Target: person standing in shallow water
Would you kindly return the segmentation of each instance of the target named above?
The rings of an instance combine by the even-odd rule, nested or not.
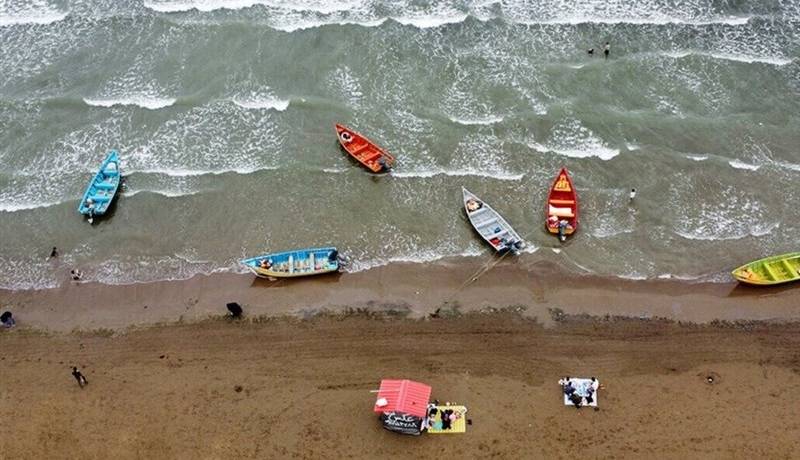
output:
[[[610,43],[607,41],[605,44],[603,50],[605,60],[606,59],[609,57],[610,51]]]

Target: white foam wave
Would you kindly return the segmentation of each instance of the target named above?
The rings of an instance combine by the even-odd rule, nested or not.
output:
[[[189,177],[209,175],[219,175],[231,173],[246,175],[265,170],[275,170],[280,169],[276,166],[259,166],[261,167],[245,168],[235,168],[216,170],[209,170],[173,169],[150,169],[128,170],[126,174],[133,174],[137,173],[142,174],[157,174],[166,175],[172,177]]]
[[[781,167],[795,171],[800,171],[800,164],[791,163],[787,162],[776,162],[774,163],[780,167]]]
[[[449,24],[462,23],[470,15],[466,13],[455,13],[453,14],[414,15],[392,17],[393,20],[403,25],[409,25],[421,29],[434,28]]]
[[[670,51],[661,54],[676,59],[681,59],[692,55],[701,56],[717,59],[746,63],[759,63],[777,66],[784,66],[793,62],[793,59],[780,56],[757,56],[741,54],[718,52],[709,52],[689,50],[681,51]]]
[[[282,0],[169,0],[165,1],[153,0],[144,0],[144,6],[155,11],[167,13],[182,12],[194,10],[205,12],[220,10],[235,10],[249,8],[259,5],[282,8],[286,10],[298,12],[310,12],[322,14],[330,14],[350,9],[357,6],[359,2],[349,1],[338,1],[334,2],[322,0],[310,0],[289,2]]]
[[[234,99],[233,102],[238,106],[247,109],[270,109],[278,111],[284,111],[290,106],[290,100],[286,99],[268,98],[250,98],[248,99]]]
[[[38,24],[40,25],[49,24],[63,20],[67,17],[67,13],[52,11],[43,11],[41,12],[31,12],[19,15],[0,15],[0,27],[28,24]]]
[[[105,107],[107,108],[119,105],[125,106],[128,105],[136,106],[151,110],[155,110],[173,105],[177,100],[174,98],[163,98],[144,96],[130,96],[111,99],[96,99],[84,98],[83,101],[90,106]]]
[[[609,160],[617,156],[620,152],[619,150],[606,147],[600,144],[595,144],[589,148],[575,149],[570,149],[551,147],[536,143],[534,143],[529,145],[535,150],[541,153],[547,153],[551,152],[574,158],[580,158],[597,157],[603,160]]]
[[[579,16],[556,18],[546,20],[519,20],[520,23],[531,25],[549,24],[564,25],[578,25],[591,24],[614,25],[628,24],[637,25],[684,25],[701,26],[722,24],[723,25],[743,25],[749,22],[752,17],[725,17],[696,20],[684,19],[664,16],[658,17],[609,17],[603,18]]]
[[[26,211],[41,208],[45,208],[53,206],[60,205],[66,201],[55,201],[53,202],[43,202],[37,203],[33,202],[15,203],[0,203],[0,212],[6,212],[11,213],[21,211]]]
[[[337,174],[339,174],[347,172],[347,169],[337,168],[323,168],[322,171],[326,173]]]
[[[394,263],[415,263],[420,264],[433,262],[448,258],[463,257],[475,257],[484,254],[480,249],[471,249],[459,253],[451,254],[445,254],[432,251],[422,251],[416,256],[403,256],[391,257],[383,259],[376,259],[364,261],[355,261],[350,263],[347,267],[347,271],[352,273],[364,271],[382,266],[385,266]]]
[[[430,169],[419,171],[395,171],[391,174],[396,177],[407,178],[428,178],[442,175],[454,177],[463,177],[470,176],[485,177],[499,180],[510,181],[518,181],[524,177],[524,173],[516,174],[500,172],[491,172],[468,169],[455,170],[439,169]]]
[[[755,171],[759,169],[761,165],[754,165],[742,162],[738,160],[730,160],[728,162],[730,166],[737,169],[741,169]]]
[[[699,162],[700,161],[704,161],[710,158],[706,155],[693,155],[689,154],[685,156],[688,159]]]
[[[184,192],[169,190],[149,190],[143,189],[127,192],[121,194],[127,198],[135,196],[141,193],[148,193],[155,194],[171,198],[187,196],[196,195],[202,192],[199,190]]]
[[[336,25],[340,26],[347,25],[352,25],[364,27],[376,27],[380,26],[386,22],[389,18],[380,18],[373,20],[352,20],[348,19],[334,20],[312,20],[306,19],[293,22],[292,21],[280,22],[276,24],[271,23],[270,27],[276,30],[284,32],[292,32],[330,25]]]
[[[720,241],[737,240],[749,237],[761,237],[767,235],[780,227],[780,222],[773,222],[766,225],[753,225],[753,227],[740,233],[722,235],[717,232],[707,232],[703,227],[692,231],[676,230],[675,233],[686,239],[708,241]]]
[[[232,10],[252,7],[263,2],[256,0],[190,0],[168,1],[160,1],[144,0],[145,7],[158,12],[168,13],[181,12],[196,10],[202,12],[208,12],[223,9],[228,9]]]
[[[470,118],[448,117],[451,121],[458,124],[470,126],[471,125],[490,125],[502,122],[505,118],[501,116],[486,116],[488,117],[476,118]]]
[[[576,119],[568,118],[554,126],[546,144],[534,143],[528,144],[532,148],[541,153],[553,152],[565,156],[576,158],[596,157],[605,160],[609,160],[619,155],[620,150],[609,147],[589,129],[585,127]]]

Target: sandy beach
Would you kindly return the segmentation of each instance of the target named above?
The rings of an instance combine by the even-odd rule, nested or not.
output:
[[[0,416],[9,435],[0,439],[0,458],[376,458],[426,456],[435,451],[466,458],[565,458],[580,455],[605,458],[797,458],[800,426],[792,390],[800,384],[800,325],[791,290],[751,290],[729,285],[693,285],[676,282],[624,282],[562,274],[542,266],[532,271],[505,263],[465,284],[483,266],[476,263],[428,266],[396,265],[361,273],[288,283],[256,280],[245,275],[220,275],[179,282],[117,286],[67,284],[56,290],[2,292],[0,303],[15,312],[20,327],[1,333]],[[473,423],[466,435],[407,437],[383,431],[371,407],[380,378],[411,378],[433,385],[433,398],[468,405]],[[598,376],[604,385],[598,411],[562,406],[557,379],[567,375]],[[225,301],[244,304],[247,317],[235,323],[222,318]],[[81,390],[70,374],[72,364],[81,367],[91,383]]]

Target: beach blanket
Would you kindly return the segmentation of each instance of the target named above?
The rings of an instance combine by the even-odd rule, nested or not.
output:
[[[583,378],[571,378],[570,380],[578,395],[584,398],[581,405],[588,405],[593,407],[597,407],[598,403],[598,392],[595,392],[593,396],[593,402],[588,404],[585,398],[589,395],[588,390],[592,383],[591,379]],[[564,404],[570,406],[575,406],[569,399],[567,395],[563,393]]]
[[[428,428],[428,433],[437,434],[447,434],[466,433],[466,416],[467,408],[463,406],[450,405],[452,406],[437,406],[438,411],[433,421],[433,425]],[[451,429],[447,430],[443,430],[442,427],[441,414],[445,409],[450,409],[461,416],[451,423]]]

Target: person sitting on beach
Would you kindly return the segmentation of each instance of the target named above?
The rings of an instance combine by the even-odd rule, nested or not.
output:
[[[594,400],[594,396],[595,390],[591,385],[586,388],[586,400],[587,404],[592,404]]]
[[[569,397],[574,393],[576,392],[576,388],[573,385],[569,376],[567,376],[567,377],[559,381],[559,383],[562,387],[563,393]]]
[[[583,397],[576,393],[578,392],[573,392],[569,397],[569,399],[578,410],[581,406],[583,402]]]
[[[3,325],[4,327],[9,328],[13,327],[15,325],[15,321],[11,312],[10,311],[6,311],[0,315],[0,321]]]

